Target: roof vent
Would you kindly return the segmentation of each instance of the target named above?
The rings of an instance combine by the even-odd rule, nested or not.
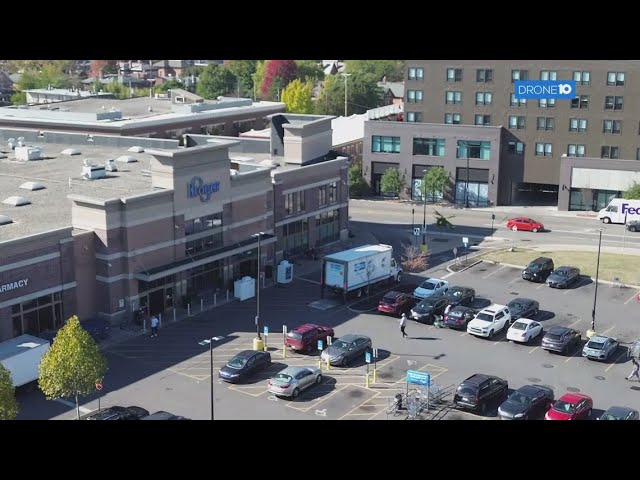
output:
[[[21,161],[25,161],[38,160],[42,158],[41,153],[41,149],[37,147],[29,147],[21,145],[15,148],[15,159]]]
[[[124,155],[117,158],[116,161],[120,163],[134,163],[138,161],[135,157],[128,155]]]
[[[108,172],[117,172],[118,170],[113,159],[108,159],[105,165],[105,170]]]
[[[138,153],[143,153],[145,149],[139,146],[133,146],[128,149],[129,152]]]
[[[16,141],[15,138],[9,138],[8,141],[8,147],[12,150],[14,150],[16,145]]]
[[[22,206],[31,204],[30,200],[24,197],[16,196],[12,196],[7,198],[3,201],[4,204],[9,205],[18,206]]]
[[[0,159],[8,158],[7,157],[7,155],[1,152],[0,153]]]
[[[81,153],[79,150],[72,148],[66,148],[68,149],[64,149],[61,153],[63,155],[73,156],[77,155],[81,155]]]
[[[25,146],[25,138],[23,137],[19,137],[18,140],[18,146],[21,147]]]
[[[5,215],[0,215],[0,225],[4,225],[12,223],[12,219]]]
[[[33,181],[29,181],[22,184],[19,188],[21,189],[33,191],[41,190],[47,188],[42,183],[34,182]]]

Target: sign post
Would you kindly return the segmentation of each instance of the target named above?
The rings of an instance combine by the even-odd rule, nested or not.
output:
[[[326,338],[327,346],[328,347],[332,345],[332,337],[329,336]],[[329,356],[327,356],[326,363],[326,369],[329,370],[330,370],[330,361]]]
[[[458,260],[457,255],[458,251],[457,247],[454,247],[453,250],[454,258],[456,265],[458,262]]]
[[[286,353],[287,347],[286,343],[287,331],[287,326],[285,325],[283,325],[283,358],[286,358]]]
[[[469,238],[464,236],[462,240],[465,248],[465,263],[468,259],[468,250]]]
[[[407,370],[406,375],[406,385],[407,397],[408,399],[409,388],[409,384],[413,384],[418,385],[421,387],[426,387],[427,391],[427,410],[429,409],[430,393],[430,374],[428,373],[412,370]],[[416,411],[417,413],[417,406]]]
[[[269,327],[265,325],[263,328],[263,332],[265,337],[264,344],[264,351],[268,351],[267,344],[267,338],[269,334]]]
[[[494,233],[494,228],[495,214],[492,214],[491,218],[492,224],[492,237]]]
[[[317,342],[317,346],[319,353],[318,368],[321,369],[321,363],[322,359],[321,356],[323,349],[323,342],[322,340],[318,340]],[[326,360],[329,361],[329,359]]]
[[[370,351],[366,351],[365,354],[365,359],[367,367],[366,369],[365,380],[365,384],[368,389],[369,387],[369,366],[371,362],[372,359],[372,355]]]
[[[102,382],[99,380],[97,380],[95,386],[97,391],[99,392],[102,390],[103,386]],[[101,410],[101,404],[100,406],[101,401],[101,397],[99,394],[98,399],[98,412],[102,411]]]
[[[374,364],[373,377],[373,382],[374,384],[377,383],[377,364],[378,352],[378,348],[374,348],[373,351]]]

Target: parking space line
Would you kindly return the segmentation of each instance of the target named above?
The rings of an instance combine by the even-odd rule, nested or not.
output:
[[[538,287],[535,288],[538,290],[546,286],[546,284],[545,283],[541,283]]]
[[[464,336],[468,334],[467,333],[466,331],[462,332],[461,332],[460,336]]]
[[[583,319],[579,319],[569,325],[568,327],[571,327],[581,322],[582,320]]]
[[[623,356],[628,354],[628,352],[626,351],[624,351],[605,369],[605,372],[608,372],[613,366],[617,365],[618,360],[623,357]]]
[[[364,401],[355,407],[346,414],[339,418],[337,420],[341,420],[348,416],[352,415],[354,411],[361,407],[367,402],[374,399],[378,396],[379,392],[376,392],[373,397],[370,398]],[[366,414],[370,416],[373,414],[371,413]]]
[[[633,300],[640,297],[640,291],[639,291],[635,293],[633,293],[635,294],[624,303],[625,305],[632,301]]]
[[[615,328],[615,325],[611,327],[604,331],[604,332],[598,334],[603,336],[605,335],[609,332]]]
[[[575,352],[565,360],[565,363],[568,363],[570,360],[579,356],[581,357],[582,351],[582,349],[581,348],[577,348]]]
[[[446,279],[451,276],[455,275],[458,272],[450,272],[445,275],[439,278],[443,279]]]
[[[422,367],[419,368],[415,371],[422,371],[428,368],[438,371],[436,374],[431,374],[430,377],[432,379],[436,378],[446,372],[448,369],[434,365],[430,364],[427,364]],[[402,378],[398,380],[392,384],[390,385],[396,385],[399,383],[405,382],[406,380],[406,371],[405,374],[403,374]]]
[[[287,407],[295,409],[302,412],[307,412],[312,409],[313,409],[336,394],[349,386],[349,384],[341,386],[328,394],[328,395],[311,404],[311,405],[305,408],[296,407],[290,404],[286,404]]]
[[[482,277],[482,279],[486,279],[490,277],[496,273],[508,267],[504,266],[501,266],[501,267],[496,270],[495,270],[487,275]]]
[[[533,348],[527,353],[531,354],[535,351],[541,347],[538,346]]]

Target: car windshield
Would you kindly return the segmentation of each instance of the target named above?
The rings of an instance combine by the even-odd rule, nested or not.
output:
[[[433,307],[433,306],[436,302],[437,301],[431,298],[427,298],[429,299],[422,300],[418,305],[418,308],[426,308],[428,309]]]
[[[289,332],[287,336],[292,339],[298,341],[302,340],[302,334],[301,334],[297,332]]]
[[[566,277],[568,275],[568,271],[566,270],[556,270],[555,275]]]
[[[454,289],[449,292],[450,295],[456,297],[460,297],[463,295],[463,291],[462,290]]]
[[[236,369],[240,369],[246,364],[247,360],[246,358],[239,356],[234,356],[227,364],[228,367]]]
[[[472,398],[476,396],[476,391],[472,388],[464,385],[460,385],[457,392],[460,396],[467,397],[472,397]]]
[[[561,400],[559,400],[554,404],[553,409],[563,413],[570,413],[568,414],[575,412],[576,406],[573,404],[565,402]]]
[[[459,310],[450,310],[448,314],[449,317],[458,318],[462,316],[463,314],[463,312]]]
[[[488,322],[493,322],[494,318],[494,316],[493,315],[482,312],[477,315],[476,319]]]
[[[508,307],[512,310],[522,310],[524,309],[524,305],[522,303],[516,302],[510,302],[508,305]]]
[[[609,413],[605,413],[602,417],[599,418],[602,420],[624,420],[624,418],[620,416],[616,416]]]
[[[434,290],[436,285],[428,281],[424,281],[420,286],[420,288],[427,290]]]
[[[385,295],[382,300],[382,303],[387,304],[391,304],[391,305],[395,304],[397,299],[399,298],[398,296],[394,294],[395,295]]]
[[[350,344],[344,341],[340,340],[335,340],[332,344],[333,347],[340,350],[348,350]]]
[[[527,326],[527,324],[522,322],[515,322],[511,327],[512,329],[517,330],[526,330]]]
[[[588,348],[596,350],[602,350],[604,347],[604,342],[590,341],[589,341],[587,345]]]
[[[531,400],[530,396],[525,395],[520,392],[516,391],[509,396],[509,400],[513,402],[524,406],[528,406]]]
[[[530,270],[535,271],[537,271],[541,269],[541,264],[533,262],[529,264],[527,268]]]
[[[562,340],[563,336],[562,334],[552,333],[547,333],[545,337],[546,338],[550,340],[557,341],[558,341]]]
[[[275,376],[275,380],[278,380],[286,383],[290,383],[292,381],[292,377],[289,375],[285,373],[279,373]]]

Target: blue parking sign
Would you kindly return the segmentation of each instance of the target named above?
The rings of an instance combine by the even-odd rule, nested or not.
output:
[[[322,340],[318,340],[317,344],[318,350],[323,350],[323,342]]]
[[[366,351],[365,356],[366,363],[371,363],[371,353]]]
[[[265,325],[264,328],[264,335],[267,336],[268,336],[269,332],[269,327]]]

